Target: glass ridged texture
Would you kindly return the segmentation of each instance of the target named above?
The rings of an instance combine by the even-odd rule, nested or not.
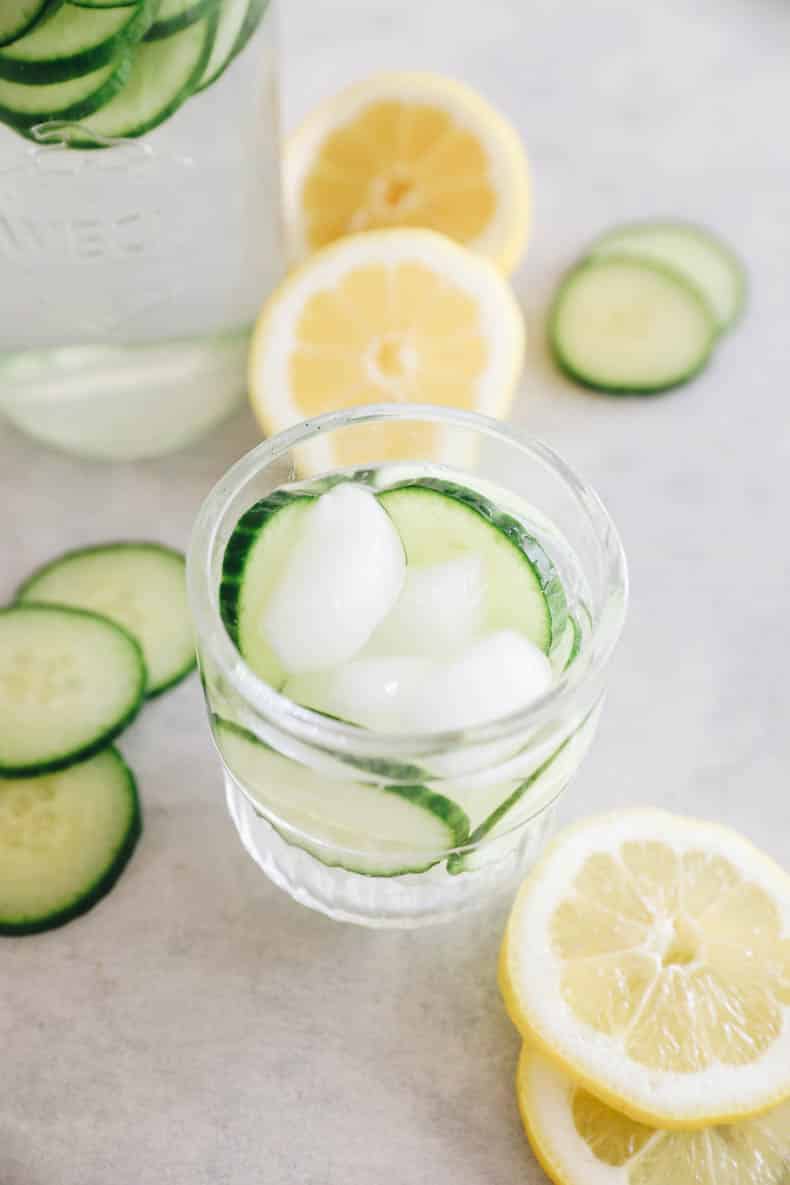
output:
[[[625,562],[617,534],[599,499],[550,450],[491,419],[443,408],[383,406],[359,408],[307,421],[259,446],[229,471],[205,501],[194,530],[189,561],[189,587],[206,700],[223,771],[229,809],[246,849],[272,880],[300,902],[338,919],[376,926],[414,926],[450,918],[517,882],[537,856],[551,830],[554,805],[575,774],[594,736],[603,696],[605,670],[622,626],[627,596]],[[583,623],[581,649],[572,664],[530,708],[485,725],[459,731],[417,735],[393,735],[364,730],[298,706],[256,676],[235,647],[222,621],[219,598],[223,559],[228,540],[241,514],[274,490],[301,477],[306,463],[320,479],[320,459],[328,445],[353,447],[357,433],[366,446],[366,469],[386,478],[448,474],[520,520],[541,541],[562,579],[571,609]],[[418,845],[402,840],[387,794],[435,794],[454,841],[429,826]],[[454,464],[446,471],[418,458],[426,429]],[[392,463],[391,427],[410,462]],[[469,829],[456,828],[458,805],[469,819]],[[508,801],[508,808],[492,818],[489,808]],[[371,794],[384,806],[367,811]],[[366,824],[352,825],[356,808]]]
[[[11,41],[0,22],[0,186],[0,413],[46,443],[88,455],[120,460],[161,454],[186,444],[224,418],[244,397],[248,332],[262,302],[281,274],[279,151],[276,58],[276,0],[134,0],[118,7],[74,2],[44,4],[30,31]]]

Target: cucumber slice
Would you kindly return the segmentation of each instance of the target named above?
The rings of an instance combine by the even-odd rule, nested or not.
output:
[[[223,0],[162,0],[156,19],[146,34],[146,40],[151,41],[168,38],[195,23],[219,7]]]
[[[55,928],[92,908],[113,887],[130,858],[143,828],[135,779],[118,752],[112,746],[91,759],[61,772],[35,778],[0,781],[0,935],[21,935]]]
[[[449,849],[462,845],[468,833],[468,818],[453,801],[422,786],[384,785],[331,779],[286,758],[230,722],[215,718],[213,722],[216,745],[236,780],[275,829],[289,843],[309,852],[325,864],[368,876],[392,876],[422,872],[439,862]]]
[[[0,16],[0,47],[9,44],[23,36],[46,18],[53,15],[65,0],[3,0]]]
[[[132,64],[132,55],[128,52],[118,60],[80,77],[68,81],[45,85],[31,85],[0,79],[0,121],[22,131],[28,131],[37,124],[51,120],[77,120],[91,114],[105,104],[118,92],[128,79]]]
[[[542,547],[513,516],[499,511],[493,503],[470,489],[441,479],[424,478],[401,483],[377,495],[391,517],[402,539],[409,564],[439,563],[470,552],[480,555],[484,566],[486,590],[485,629],[492,632],[504,629],[515,629],[525,635],[548,655],[554,638],[561,635],[568,618],[564,590],[552,562]]]
[[[68,1],[78,7],[89,8],[111,8],[130,7],[139,1],[137,0],[70,0]]]
[[[214,50],[198,89],[203,90],[216,81],[232,62],[244,49],[256,31],[268,8],[269,0],[227,0],[221,15],[221,24],[218,32]]]
[[[572,270],[561,285],[550,315],[549,338],[556,360],[564,371],[586,386],[616,394],[659,392],[689,381],[705,367],[716,339],[717,326],[701,295],[679,275],[662,266],[627,256],[605,256],[587,260]]]
[[[63,769],[99,751],[118,735],[137,714],[143,699],[146,675],[141,648],[130,635],[105,617],[61,606],[17,605],[0,611],[0,778],[28,777]]]
[[[282,574],[288,555],[304,525],[304,517],[316,499],[316,495],[276,491],[254,505],[241,516],[229,540],[224,555],[219,594],[220,613],[228,633],[243,657],[259,676],[277,690],[285,683],[286,672],[264,639],[260,624],[264,610],[276,582]]]
[[[234,45],[229,59],[226,65],[242,52],[258,28],[269,6],[270,0],[250,0],[246,18]]]
[[[580,652],[582,637],[581,628],[575,617],[569,614],[566,627],[562,634],[558,643],[552,650],[549,656],[555,676],[559,676],[567,670]]]
[[[249,39],[255,31],[268,4],[268,0],[225,0],[220,13],[219,24],[212,52],[197,90],[203,90],[217,80],[233,59],[244,47]]]
[[[452,854],[448,860],[448,871],[452,876],[503,858],[502,844],[507,836],[508,844],[520,842],[518,834],[506,835],[519,823],[519,808],[523,805],[531,811],[538,802],[541,811],[550,804],[574,776],[594,737],[599,715],[597,707],[589,714],[578,728],[543,762],[527,778],[515,785],[493,786],[486,790],[470,794],[468,803],[463,793],[458,793],[459,802],[467,809],[474,821],[483,811],[483,818],[474,827],[467,842],[468,850]],[[484,841],[491,844],[490,852],[485,846],[476,851],[472,846]],[[493,842],[498,836],[502,839],[498,845]]]
[[[740,314],[745,300],[746,280],[743,266],[731,248],[705,227],[669,221],[650,221],[611,228],[592,244],[589,255],[596,258],[612,255],[636,257],[664,265],[681,275],[698,290],[709,306],[721,331],[730,327]]]
[[[137,49],[131,74],[125,86],[106,106],[79,124],[98,140],[83,137],[78,130],[68,141],[73,147],[100,147],[103,139],[128,138],[138,137],[156,127],[172,115],[191,94],[203,72],[211,51],[217,24],[217,16],[213,15],[195,23],[166,39],[142,43]]]
[[[117,623],[135,637],[141,646],[148,675],[146,693],[151,698],[175,685],[194,669],[196,663],[193,638],[186,596],[185,561],[182,553],[157,543],[129,543],[122,541],[68,552],[39,569],[22,585],[17,594],[17,601],[66,605],[100,614]]]
[[[0,51],[0,77],[11,81],[47,85],[68,80],[94,71],[114,60],[127,48],[137,43],[149,28],[158,9],[160,0],[139,0],[135,5],[121,8],[85,9],[66,2],[51,18],[36,25],[32,31]]]
[[[570,617],[569,622],[571,626],[573,636],[571,648],[563,668],[563,672],[568,670],[580,653],[582,644],[582,632],[581,627],[576,617]]]

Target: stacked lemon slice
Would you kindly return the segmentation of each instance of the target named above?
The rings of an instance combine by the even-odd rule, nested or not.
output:
[[[258,322],[251,357],[250,386],[253,410],[269,435],[315,414],[371,403],[431,403],[504,416],[509,409],[524,358],[523,320],[505,275],[514,268],[526,244],[529,202],[526,159],[516,132],[495,109],[468,87],[433,74],[383,74],[349,88],[319,108],[289,142],[285,160],[286,209],[292,260],[299,265],[269,299]],[[366,461],[411,455],[452,462],[444,437],[436,430],[428,438],[393,424],[376,430],[374,442],[355,432],[355,443]],[[355,464],[359,456],[332,455],[333,445],[303,468]]]
[[[513,907],[502,949],[500,979],[508,1011],[526,1041],[518,1073],[519,1103],[532,1146],[551,1178],[563,1185],[781,1185],[790,1171],[790,877],[732,830],[651,810],[634,810],[586,823],[562,836],[525,883]]]

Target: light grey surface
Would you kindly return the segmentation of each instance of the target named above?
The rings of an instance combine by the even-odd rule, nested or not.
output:
[[[564,808],[566,818],[636,801],[727,820],[786,863],[790,824],[786,696],[789,474],[788,383],[790,151],[788,144],[790,10],[784,0],[670,0],[654,5],[536,0],[327,0],[285,0],[288,123],[323,94],[368,69],[403,66],[449,70],[478,85],[516,119],[530,149],[535,187],[534,238],[519,280],[531,337],[529,365],[516,417],[560,450],[600,489],[621,527],[632,570],[632,604],[599,740]],[[146,711],[122,745],[140,778],[148,828],[137,854],[114,894],[86,918],[50,935],[0,943],[0,1185],[481,1185],[542,1182],[520,1131],[511,1086],[518,1045],[497,999],[494,963],[505,907],[417,935],[376,933],[334,925],[290,903],[253,868],[230,829],[194,680]],[[747,260],[752,285],[748,314],[698,383],[666,398],[626,401],[588,395],[557,377],[544,354],[541,326],[556,277],[588,237],[613,220],[657,212],[700,218],[725,233]],[[198,449],[167,461],[107,468],[50,454],[7,430],[0,443],[1,598],[35,564],[68,545],[116,536],[149,534],[183,545],[198,502],[222,470],[257,438],[250,418],[243,414]]]

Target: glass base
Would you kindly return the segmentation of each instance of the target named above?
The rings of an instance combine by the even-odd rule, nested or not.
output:
[[[212,429],[241,404],[245,393],[249,334],[246,330],[228,335],[144,346],[74,346],[0,357],[0,410],[19,428],[47,445],[93,458],[128,461],[159,456],[180,449]]]
[[[493,895],[514,889],[538,857],[554,827],[554,806],[549,807],[513,833],[474,853],[474,866],[456,875],[448,874],[446,861],[423,873],[386,877],[365,876],[325,864],[306,851],[287,842],[255,808],[233,778],[225,772],[226,795],[229,811],[248,853],[272,882],[291,896],[294,900],[335,920],[371,927],[409,929],[442,922],[486,904]]]

